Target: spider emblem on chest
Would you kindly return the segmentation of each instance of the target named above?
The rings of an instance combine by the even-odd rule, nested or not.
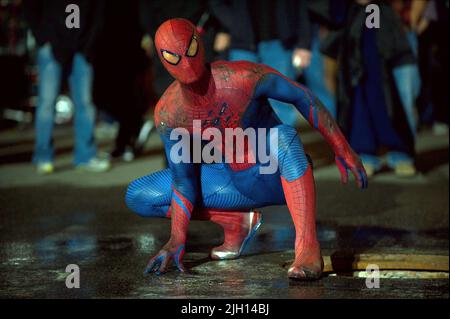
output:
[[[236,127],[239,122],[239,115],[231,109],[230,105],[226,102],[214,102],[212,108],[208,111],[207,115],[207,119],[203,121],[202,126],[203,128],[214,127],[219,128]]]

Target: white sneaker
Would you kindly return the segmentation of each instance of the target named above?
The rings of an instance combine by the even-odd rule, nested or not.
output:
[[[433,124],[432,130],[434,135],[447,135],[449,132],[449,126],[445,123],[437,122]]]
[[[416,169],[413,163],[412,163],[408,161],[400,161],[400,162],[396,164],[394,168],[395,172],[396,175],[402,177],[411,177],[415,175],[416,173]]]
[[[366,172],[367,177],[372,177],[375,173],[376,170],[374,165],[370,163],[364,163],[363,165]]]
[[[96,157],[93,157],[89,162],[77,165],[77,169],[82,170],[80,171],[95,172],[104,172],[110,169],[111,165],[110,166],[110,161],[107,159],[100,159]]]
[[[54,168],[53,163],[49,162],[42,162],[37,164],[37,173],[40,175],[46,175],[50,174],[54,172]]]
[[[126,162],[130,162],[134,160],[135,159],[135,155],[131,147],[126,147],[126,148],[122,156],[122,159]]]

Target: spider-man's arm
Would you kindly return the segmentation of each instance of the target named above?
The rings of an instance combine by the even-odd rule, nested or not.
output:
[[[350,169],[355,177],[359,187],[363,188],[367,187],[367,177],[363,166],[360,159],[351,148],[337,124],[331,115],[317,98],[305,87],[293,81],[274,71],[266,73],[260,80],[255,91],[255,97],[258,98],[262,97],[275,99],[295,105],[296,107],[312,126],[320,132],[335,152],[336,158],[336,162],[341,174],[342,181],[346,183],[348,179],[348,174],[347,170]]]
[[[172,175],[173,180],[172,189],[172,197],[170,209],[171,221],[171,235],[168,242],[157,255],[150,260],[144,273],[155,272],[158,274],[166,272],[172,259],[180,271],[185,271],[182,260],[185,250],[186,237],[191,216],[197,195],[197,178],[195,167],[190,157],[183,159],[187,162],[179,162],[171,152],[179,153],[177,146],[181,146],[181,143],[190,141],[189,133],[182,138],[175,133],[172,141],[170,134],[173,129],[159,126],[158,129],[165,148],[167,158]],[[190,145],[185,145],[184,152],[190,152]],[[176,147],[172,148],[176,143]]]

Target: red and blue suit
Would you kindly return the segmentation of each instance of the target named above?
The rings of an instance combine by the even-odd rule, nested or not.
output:
[[[274,99],[293,104],[312,126],[320,132],[335,152],[337,165],[343,182],[347,182],[349,169],[362,189],[367,186],[367,177],[360,160],[351,148],[333,119],[320,102],[309,90],[267,66],[248,62],[223,62],[205,63],[203,43],[194,25],[185,19],[171,19],[160,25],[155,37],[155,46],[161,61],[175,80],[160,99],[155,110],[155,122],[165,148],[170,167],[138,179],[129,185],[126,196],[127,205],[135,212],[146,217],[171,217],[171,236],[168,242],[155,257],[150,260],[145,272],[165,273],[173,261],[181,272],[185,270],[182,261],[185,248],[187,230],[191,219],[210,220],[224,226],[225,240],[222,246],[214,248],[211,255],[217,259],[234,258],[240,255],[245,244],[261,223],[261,214],[254,209],[272,205],[287,205],[296,229],[295,259],[288,271],[289,278],[304,279],[318,279],[324,267],[316,234],[315,207],[315,185],[311,165],[295,128],[282,124],[273,111],[268,99]],[[223,132],[226,128],[266,128],[268,133],[265,140],[272,153],[277,157],[278,168],[274,174],[260,174],[261,164],[256,158],[256,163],[248,160],[250,149],[241,161],[216,163],[173,162],[169,151],[178,141],[170,139],[170,134],[174,128],[184,128],[194,136],[193,120],[201,120],[201,130],[213,127]],[[234,149],[225,148],[224,152],[236,153]],[[277,135],[272,135],[270,128],[276,128]],[[277,137],[278,143],[269,142]]]

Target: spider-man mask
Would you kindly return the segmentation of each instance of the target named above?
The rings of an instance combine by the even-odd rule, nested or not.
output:
[[[190,21],[178,18],[169,20],[163,23],[158,29],[155,36],[155,43],[156,49],[161,61],[170,74],[179,81],[185,84],[189,84],[195,82],[200,79],[205,70],[204,51],[204,47],[196,28]]]

